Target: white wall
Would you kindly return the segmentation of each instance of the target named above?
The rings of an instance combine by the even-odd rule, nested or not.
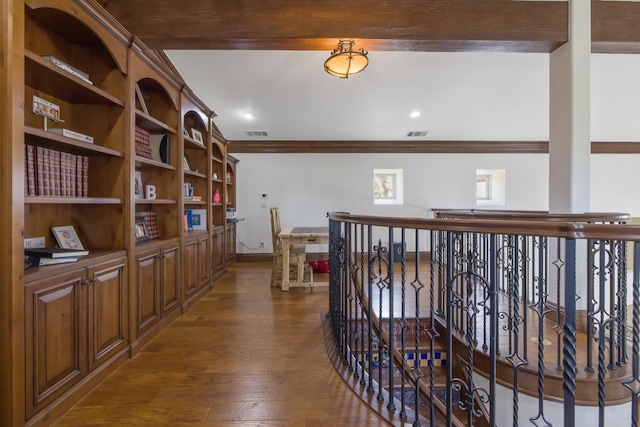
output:
[[[544,154],[333,154],[233,154],[240,160],[237,176],[237,209],[239,218],[245,218],[238,225],[238,238],[250,248],[257,248],[262,240],[266,243],[265,248],[250,250],[238,244],[238,253],[272,253],[269,210],[261,207],[261,193],[269,193],[268,206],[279,206],[282,226],[294,225],[317,226],[327,225],[326,213],[332,211],[346,211],[351,213],[390,216],[428,216],[430,208],[475,208],[476,169],[506,169],[506,209],[548,210],[548,156]],[[404,172],[404,206],[373,205],[373,170],[377,168],[402,168]]]
[[[266,242],[265,248],[249,250],[238,244],[238,253],[272,253],[269,210],[261,207],[260,193],[269,193],[268,206],[279,206],[283,226],[292,225],[320,226],[327,224],[326,213],[330,211],[346,211],[356,214],[403,216],[426,216],[430,208],[475,208],[475,169],[506,169],[506,203],[504,209],[548,210],[548,155],[544,154],[236,154],[239,161],[237,179],[237,201],[238,217],[246,219],[238,224],[238,238],[250,248],[258,248],[260,240]],[[591,211],[607,211],[626,212],[640,217],[640,198],[637,193],[640,186],[640,155],[597,154],[591,156]],[[374,168],[404,168],[405,206],[373,205],[372,176]]]

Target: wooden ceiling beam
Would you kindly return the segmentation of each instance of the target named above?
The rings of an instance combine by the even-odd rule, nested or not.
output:
[[[637,29],[640,28],[640,3],[636,2],[622,1],[592,1],[592,52],[597,53],[640,53],[640,33]]]
[[[405,141],[276,141],[232,141],[228,147],[230,153],[373,153],[521,153],[548,153],[548,141]],[[591,154],[640,154],[640,142],[595,141],[591,143]]]
[[[153,49],[226,49],[333,50],[339,38],[368,41],[357,45],[371,51],[382,50],[425,51],[494,51],[551,52],[567,41],[568,6],[566,1],[444,0],[400,0],[392,2],[384,0],[322,0],[271,0],[267,3],[247,0],[192,0],[187,4],[182,0],[103,0],[102,4],[116,19]]]

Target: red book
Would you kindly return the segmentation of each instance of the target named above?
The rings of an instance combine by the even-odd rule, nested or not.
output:
[[[27,151],[25,147],[24,158],[24,194],[25,196],[29,195],[28,188],[29,190],[28,173],[28,160]]]
[[[89,196],[88,185],[88,177],[89,159],[87,156],[83,156],[83,197],[87,197]]]
[[[43,164],[44,174],[43,185],[44,191],[43,196],[51,196],[52,194],[51,175],[50,156],[50,150],[46,148],[43,148]]]
[[[70,164],[69,187],[70,197],[77,197],[76,187],[77,175],[78,173],[76,163],[76,158],[77,156],[73,154],[69,154],[70,158]]]
[[[68,185],[69,187],[68,178],[68,153],[60,152],[61,158],[60,164],[61,170],[60,176],[61,180],[61,196],[65,197],[69,197],[69,190]]]
[[[36,150],[36,191],[36,195],[45,195],[44,188],[44,147],[37,147]]]
[[[60,164],[60,151],[50,150],[50,157],[52,177],[52,195],[59,197],[61,196],[61,187]]]

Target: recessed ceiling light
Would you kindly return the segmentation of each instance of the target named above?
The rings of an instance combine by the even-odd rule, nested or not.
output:
[[[251,120],[251,119],[255,118],[254,114],[250,112],[247,111],[242,113],[242,117],[247,120]]]
[[[418,111],[414,111],[410,113],[410,117],[412,118],[416,118],[420,116],[422,114]]]

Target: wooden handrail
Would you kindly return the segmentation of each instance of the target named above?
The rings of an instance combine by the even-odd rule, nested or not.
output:
[[[510,220],[542,220],[558,222],[572,222],[591,223],[598,222],[602,223],[607,222],[625,222],[629,221],[631,217],[628,213],[610,212],[591,212],[578,214],[574,213],[550,213],[546,211],[523,211],[501,210],[469,209],[432,209],[435,218],[461,219],[466,218],[475,218]]]
[[[531,236],[542,236],[575,239],[592,239],[640,241],[640,226],[625,224],[594,224],[579,222],[528,220],[482,219],[468,217],[464,219],[455,219],[396,217],[357,215],[333,212],[328,214],[329,219],[347,223],[386,227],[403,228],[409,228],[425,230],[495,234],[513,234]]]

